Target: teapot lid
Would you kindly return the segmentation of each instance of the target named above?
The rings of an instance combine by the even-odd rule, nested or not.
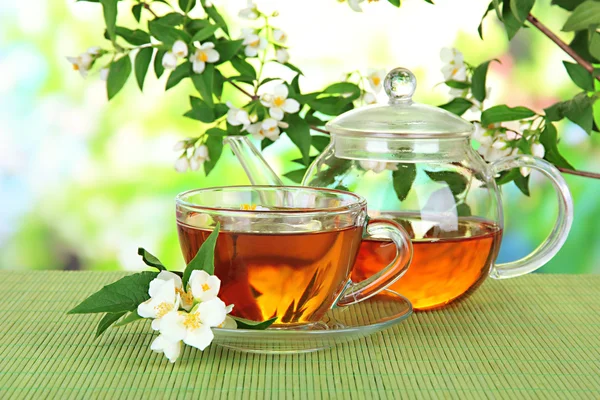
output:
[[[474,129],[473,125],[460,117],[441,108],[413,102],[412,96],[416,88],[416,79],[413,73],[405,68],[396,68],[388,73],[384,82],[384,87],[389,99],[389,104],[378,104],[354,109],[338,116],[326,124],[326,128],[334,135],[349,135],[353,136],[374,135],[381,137],[392,137],[430,139],[465,137],[470,136]]]

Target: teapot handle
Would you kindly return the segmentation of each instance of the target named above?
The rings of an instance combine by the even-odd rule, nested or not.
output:
[[[554,228],[544,242],[528,255],[518,260],[506,263],[495,264],[491,272],[490,277],[498,279],[510,278],[523,275],[533,271],[547,263],[560,249],[566,240],[573,221],[573,201],[568,186],[558,170],[551,164],[539,158],[527,155],[520,155],[500,159],[490,164],[494,175],[506,170],[525,167],[539,171],[549,179],[556,191],[558,200],[558,215]]]

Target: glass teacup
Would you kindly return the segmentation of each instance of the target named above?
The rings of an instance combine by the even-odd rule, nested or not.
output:
[[[235,186],[192,190],[178,195],[176,199],[176,209],[179,240],[186,263],[192,259],[218,222],[221,226],[215,249],[215,273],[222,281],[219,296],[226,304],[234,304],[232,315],[256,321],[278,318],[274,326],[289,327],[316,322],[333,306],[347,306],[364,300],[380,292],[400,278],[406,272],[412,256],[410,237],[398,223],[384,219],[368,219],[366,201],[361,196],[343,191],[303,187]],[[397,247],[396,255],[390,264],[376,274],[360,282],[354,282],[349,278],[364,235],[365,239],[374,236],[390,238]]]

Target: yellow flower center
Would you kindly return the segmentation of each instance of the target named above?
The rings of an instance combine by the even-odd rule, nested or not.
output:
[[[372,82],[374,86],[378,86],[381,82],[381,78],[377,76],[374,76],[370,79],[372,79]]]
[[[179,294],[181,299],[184,304],[191,304],[193,301],[193,296],[191,292],[189,293],[185,292],[184,290],[180,288],[176,288],[176,293],[178,293]]]
[[[272,127],[267,130],[270,132],[274,132],[276,129],[276,127]]]
[[[199,51],[196,58],[198,60],[196,61],[206,62],[208,59],[208,57],[206,53],[202,51]]]
[[[166,302],[162,302],[155,307],[156,313],[156,318],[161,318],[173,309],[173,304],[168,303]]]
[[[249,46],[254,47],[258,47],[260,43],[260,39],[258,39],[254,41],[249,43]]]
[[[203,291],[206,292],[210,290],[210,286],[208,284],[204,283],[201,286]]]
[[[256,210],[256,207],[258,207],[254,204],[242,204],[240,207],[241,210]],[[262,133],[262,130],[261,131]]]
[[[199,314],[197,313],[190,313],[185,316],[183,323],[183,324],[187,329],[191,330],[195,330],[200,328],[201,324],[199,320]]]
[[[278,108],[284,105],[286,99],[282,97],[275,97],[273,101],[273,104]]]
[[[458,71],[458,68],[454,68],[452,71],[452,75],[456,75]]]
[[[78,71],[79,69],[79,65],[74,63],[73,65],[72,63],[73,70]]]

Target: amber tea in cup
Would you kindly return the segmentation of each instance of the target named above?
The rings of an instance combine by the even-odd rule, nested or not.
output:
[[[227,304],[234,304],[232,315],[260,322],[277,316],[276,326],[283,327],[301,325],[318,321],[333,305],[344,306],[366,299],[387,287],[404,273],[410,260],[410,240],[401,227],[393,221],[376,220],[366,223],[366,203],[360,196],[341,191],[294,187],[271,187],[248,186],[202,189],[184,193],[177,197],[177,221],[179,240],[186,263],[194,257],[217,223],[221,226],[215,249],[215,273],[221,280],[220,298]],[[369,235],[379,234],[388,235],[394,248],[389,267],[383,266],[383,272],[356,283],[349,280],[362,240],[366,225]]]

